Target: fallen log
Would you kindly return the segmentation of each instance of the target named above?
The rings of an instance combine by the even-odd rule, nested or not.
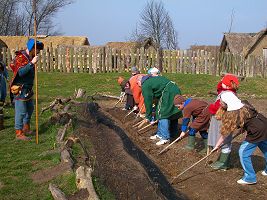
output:
[[[57,187],[53,184],[51,182],[49,185],[49,189],[54,199],[55,200],[67,200],[67,198],[63,192]]]
[[[69,152],[67,149],[63,149],[61,152],[61,162],[68,163],[71,168],[74,166],[74,161],[73,161]]]
[[[76,184],[78,189],[87,189],[87,190],[89,194],[88,200],[97,200],[100,198],[97,195],[93,185],[92,179],[91,175],[93,170],[92,169],[92,168],[80,166],[76,171]]]
[[[57,135],[56,139],[57,143],[62,143],[64,139],[64,137],[68,128],[71,124],[72,122],[72,118],[71,120],[70,118],[68,123],[64,125],[64,128],[60,128]]]
[[[39,114],[41,114],[47,110],[52,108],[57,104],[59,103],[60,99],[56,98],[58,99],[56,99],[48,106],[44,108],[42,108],[41,113]]]

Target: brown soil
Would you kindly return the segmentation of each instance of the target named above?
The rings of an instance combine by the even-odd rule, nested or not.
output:
[[[38,183],[42,183],[47,182],[55,178],[56,177],[72,170],[69,164],[67,163],[61,162],[60,164],[50,168],[42,170],[40,170],[32,174],[31,179],[32,177],[33,182]]]
[[[197,152],[203,147],[199,138],[196,151],[189,152],[183,148],[187,141],[183,140],[171,147],[169,151],[161,155],[157,154],[166,146],[156,146],[154,142],[148,138],[156,132],[156,126],[143,133],[138,133],[136,129],[132,128],[135,118],[134,114],[129,116],[125,121],[124,116],[128,113],[118,108],[112,108],[114,101],[98,101],[101,108],[91,105],[86,108],[88,112],[83,112],[78,121],[79,127],[77,130],[80,136],[90,147],[91,162],[95,162],[95,175],[99,177],[106,186],[116,195],[116,199],[215,199],[265,199],[267,194],[267,186],[266,177],[261,176],[260,172],[265,166],[265,162],[261,153],[258,149],[252,159],[258,179],[257,185],[247,186],[237,185],[236,181],[242,177],[243,171],[239,161],[238,152],[239,145],[242,140],[242,136],[237,138],[233,143],[231,162],[231,168],[226,171],[217,171],[209,167],[207,163],[216,160],[218,154],[215,154],[209,158],[208,162],[202,162],[187,172],[170,184],[173,178],[199,160],[203,157]],[[253,100],[249,101],[262,113],[266,115],[267,111],[266,104],[267,100]]]

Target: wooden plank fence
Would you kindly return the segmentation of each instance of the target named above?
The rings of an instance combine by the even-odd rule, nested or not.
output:
[[[151,67],[158,66],[157,52],[150,49],[146,51],[143,47],[135,51],[131,50],[124,52],[118,49],[113,49],[104,47],[94,48],[78,48],[71,47],[63,48],[53,48],[50,46],[39,53],[38,71],[49,72],[80,73],[102,73],[130,71],[131,66],[137,66],[142,72],[146,72]],[[199,74],[204,74],[219,75],[226,72],[235,74],[240,76],[253,77],[266,77],[267,73],[267,64],[262,57],[249,56],[246,60],[242,55],[234,55],[230,53],[220,53],[213,55],[209,52],[202,50],[195,51],[187,50],[175,50],[177,51],[164,50],[162,60],[163,72],[170,73]],[[8,66],[15,55],[15,51],[3,47],[0,52],[4,61]]]

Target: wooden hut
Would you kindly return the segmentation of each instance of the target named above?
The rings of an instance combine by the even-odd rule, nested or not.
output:
[[[77,36],[52,36],[40,35],[42,36],[37,36],[37,40],[38,40],[44,43],[45,47],[47,47],[52,46],[53,48],[57,47],[61,45],[73,45],[78,46],[85,45],[89,46],[90,45],[87,37]],[[24,49],[28,40],[31,37],[23,36],[0,36],[0,40],[2,40],[6,45],[9,49]]]
[[[267,57],[267,29],[264,29],[257,33],[224,33],[220,48],[220,52],[230,52],[236,54],[240,54],[244,56],[246,58],[250,55]]]

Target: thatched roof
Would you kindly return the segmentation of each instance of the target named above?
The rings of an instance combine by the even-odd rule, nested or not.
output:
[[[267,28],[266,28],[262,30],[256,34],[253,38],[253,39],[250,44],[246,47],[244,52],[244,56],[247,57],[254,48],[267,33]]]
[[[203,45],[192,45],[191,47],[190,45],[190,50],[194,51],[203,50],[208,52],[212,52],[211,53],[214,57],[219,50],[220,48],[220,46]]]
[[[246,47],[252,42],[253,38],[256,34],[257,33],[224,33],[224,36],[221,44],[220,49],[221,52],[225,51],[227,46],[228,46],[230,52],[232,53],[236,53],[241,54]]]
[[[137,42],[133,42],[129,41],[131,42],[110,42],[106,43],[106,45],[104,46],[111,48],[118,49],[122,51],[126,51],[132,49],[136,49],[138,45],[138,43]]]
[[[90,45],[87,37],[83,37],[79,36],[75,37],[76,36],[37,36],[37,40],[38,40],[44,43],[45,47],[47,47],[51,45],[52,43],[52,47],[56,47],[63,44],[66,45],[74,45],[78,46],[85,45]],[[0,36],[0,40],[2,40],[10,49],[25,48],[27,42],[29,38],[30,37],[24,36]]]

